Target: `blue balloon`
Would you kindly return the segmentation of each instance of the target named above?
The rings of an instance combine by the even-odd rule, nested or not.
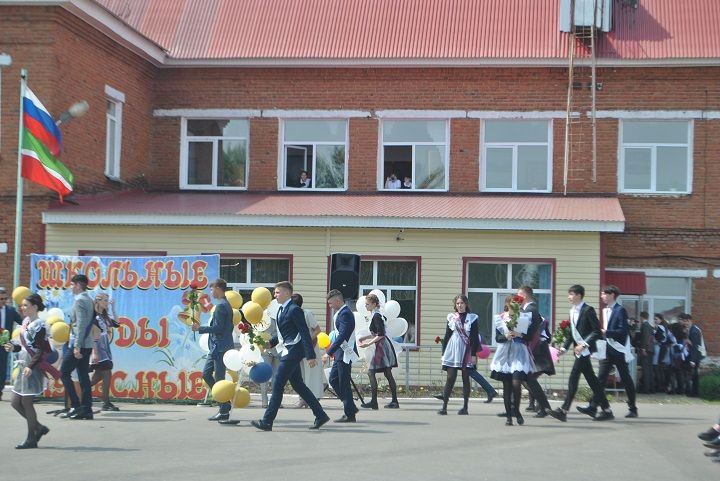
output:
[[[57,361],[59,357],[59,353],[55,350],[51,350],[51,352],[47,354],[46,360],[49,364],[53,364]]]
[[[273,372],[270,364],[266,362],[262,362],[257,364],[250,369],[249,375],[252,380],[257,383],[264,383],[269,381],[272,377]]]

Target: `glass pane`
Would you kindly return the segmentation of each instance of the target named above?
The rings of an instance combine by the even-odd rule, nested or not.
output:
[[[639,308],[639,301],[637,297],[631,298],[624,296],[622,296],[619,300],[619,302],[626,310],[629,318],[639,319],[639,314],[641,311]]]
[[[551,296],[550,294],[536,293],[535,295],[538,305],[538,309],[540,313],[548,322],[552,322],[552,315]]]
[[[310,179],[310,187],[313,187],[313,173],[311,169],[311,165],[313,152],[313,145],[289,145],[285,147],[286,161],[286,187],[301,187],[301,175],[304,170]]]
[[[115,103],[111,101],[107,101],[107,114],[108,114],[114,117],[116,113],[116,105]]]
[[[651,171],[651,149],[647,148],[625,148],[624,153],[624,189],[630,189],[649,190],[651,187],[651,181],[650,177]]]
[[[513,278],[512,287],[516,289],[524,285],[528,285],[534,289],[551,289],[552,269],[550,264],[512,264],[512,272]]]
[[[687,191],[687,157],[688,149],[685,147],[668,147],[658,146],[656,153],[656,191]]]
[[[397,120],[393,121],[383,121],[383,142],[405,142],[409,143],[418,142],[440,142],[444,143],[446,139],[446,121],[404,120],[400,121]]]
[[[659,313],[663,315],[666,321],[670,322],[672,321],[676,321],[679,314],[686,312],[685,300],[681,299],[653,299],[653,305],[654,311],[652,315]]]
[[[479,332],[485,342],[489,343],[494,339],[493,316],[494,315],[493,300],[494,294],[490,293],[484,293],[470,292],[468,295],[468,299],[471,310],[479,316],[478,322]]]
[[[507,189],[512,188],[512,164],[513,150],[510,148],[486,148],[486,175],[485,184],[486,188],[503,188]]]
[[[473,263],[468,264],[468,288],[507,288],[508,264]]]
[[[688,279],[680,277],[647,277],[646,280],[647,294],[651,296],[686,296],[687,293]]]
[[[213,142],[189,142],[188,151],[188,162],[187,183],[191,185],[211,185],[213,182],[213,171],[212,166],[213,146]]]
[[[680,143],[684,144],[688,143],[688,121],[623,121],[623,143]]]
[[[343,120],[287,120],[284,125],[284,138],[286,142],[339,142],[344,144],[346,140],[346,128],[347,122]]]
[[[345,145],[317,145],[316,160],[315,183],[315,187],[320,188],[345,188]]]
[[[547,146],[518,146],[517,150],[518,154],[517,169],[517,189],[522,190],[548,190],[548,150]]]
[[[416,286],[416,262],[397,262],[387,261],[389,262],[380,261],[378,264],[378,284],[391,286],[396,285]]]
[[[407,177],[412,180],[412,146],[384,146],[384,168],[383,173],[384,183],[383,187],[387,189],[402,188],[402,181]]]
[[[444,147],[438,146],[416,146],[415,153],[415,175],[416,173],[415,185],[417,189],[445,189],[445,155]]]
[[[224,279],[229,283],[234,284],[247,283],[247,259],[231,258],[222,258],[220,261],[220,277]]]
[[[107,127],[107,161],[108,173],[113,174],[115,162],[116,142],[116,120],[108,118]]]
[[[251,259],[251,277],[250,282],[253,284],[274,284],[280,281],[289,280],[289,260],[285,259]]]
[[[231,120],[227,119],[187,119],[187,136],[212,136],[235,137],[248,138],[248,121],[236,119]]]
[[[485,142],[505,142],[509,143],[528,142],[548,142],[548,121],[544,120],[540,121],[518,121],[509,120],[505,121],[485,121]]]
[[[226,186],[245,187],[246,165],[246,141],[227,140],[223,141],[219,141],[220,158],[218,160],[218,184],[222,186]]]
[[[360,270],[359,281],[361,285],[373,285],[373,261],[361,261],[360,266]]]
[[[393,289],[390,295],[390,299],[397,301],[400,305],[401,309],[399,317],[406,319],[408,323],[408,329],[404,336],[398,341],[402,343],[416,344],[416,292],[413,290],[399,290]]]

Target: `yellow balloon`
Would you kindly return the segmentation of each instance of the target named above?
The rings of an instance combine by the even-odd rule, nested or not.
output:
[[[226,298],[230,304],[233,309],[239,309],[243,304],[243,298],[238,292],[234,291],[225,291]]]
[[[325,349],[330,346],[331,342],[330,338],[327,333],[321,332],[320,332],[317,337],[317,341],[318,347],[322,348],[320,349]]]
[[[267,308],[271,302],[273,297],[269,289],[263,287],[259,287],[254,289],[251,295],[251,300],[261,306],[263,310]]]
[[[242,318],[241,312],[237,309],[233,309],[233,317],[232,321],[234,326],[236,326],[241,322]]]
[[[228,370],[227,369],[226,374],[230,376],[233,382],[237,383],[239,379],[239,376],[237,372],[236,371]]]
[[[57,322],[52,325],[50,330],[52,339],[60,343],[64,343],[68,341],[70,336],[70,326],[64,322]]]
[[[212,395],[214,400],[220,403],[228,402],[232,400],[234,396],[236,384],[233,382],[225,380],[222,380],[215,383],[212,389]]]
[[[251,301],[244,304],[241,309],[244,316],[250,324],[256,324],[262,322],[263,313],[264,309],[257,303],[253,301]]]
[[[51,316],[46,319],[46,324],[51,326],[57,322],[64,322],[64,319],[58,316]]]
[[[20,328],[18,327],[13,330],[11,337],[13,339],[19,338],[20,332]]]
[[[24,286],[18,286],[13,290],[12,295],[13,300],[16,305],[21,305],[23,300],[29,296],[32,293],[30,289]]]
[[[233,400],[233,406],[236,408],[244,408],[249,404],[251,399],[249,391],[243,387],[239,387],[235,393]]]

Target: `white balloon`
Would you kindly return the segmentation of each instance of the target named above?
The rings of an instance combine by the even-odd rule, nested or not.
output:
[[[272,321],[268,309],[263,311],[263,316],[261,322],[254,325],[254,330],[257,332],[263,332],[270,328]]]
[[[61,308],[55,307],[53,307],[47,311],[47,317],[59,317],[63,319],[65,319],[65,315]]]
[[[49,311],[44,310],[38,312],[38,318],[44,321],[49,317],[48,312]]]
[[[368,327],[368,322],[366,317],[359,313],[355,312],[354,314],[353,312],[355,319],[355,329],[354,329],[356,333],[361,330],[366,330]]]
[[[399,317],[387,322],[387,331],[390,337],[398,337],[403,336],[407,332],[408,326],[408,322],[403,318]]]
[[[366,298],[367,297],[363,296],[357,300],[356,305],[356,311],[362,315],[366,315],[370,313],[369,312],[366,307],[365,302],[366,304]]]
[[[263,361],[261,352],[259,348],[251,344],[246,345],[242,346],[239,352],[242,363],[247,365],[253,363],[259,363]]]
[[[240,342],[241,347],[249,344],[250,342],[249,337],[247,334],[241,333],[238,336],[239,344]]]
[[[276,299],[273,299],[266,309],[270,318],[275,319],[277,318],[277,314],[281,306],[280,305]]]
[[[226,352],[223,357],[223,363],[225,364],[226,368],[234,371],[238,371],[242,368],[242,364],[240,352],[234,349],[231,349]]]
[[[199,336],[198,342],[200,347],[202,351],[206,352],[206,353],[210,351],[209,344],[209,334],[205,333]]]
[[[370,294],[373,294],[378,297],[378,299],[380,302],[380,307],[382,308],[386,303],[386,297],[382,290],[376,289],[375,289],[370,292]]]
[[[385,305],[383,309],[388,322],[395,319],[400,315],[401,308],[398,302],[394,300],[389,300]]]

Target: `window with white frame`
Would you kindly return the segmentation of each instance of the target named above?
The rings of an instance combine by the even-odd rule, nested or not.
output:
[[[247,181],[249,122],[245,119],[183,119],[183,144],[181,162],[180,184],[182,189],[214,189],[233,190],[246,189]]]
[[[692,178],[692,122],[683,120],[654,121],[646,120],[622,120],[620,130],[619,192],[631,193],[674,194],[691,192]]]
[[[447,190],[448,168],[448,120],[384,120],[382,124],[382,149],[380,189],[389,190],[401,189],[414,190]]]
[[[651,317],[657,314],[661,314],[669,322],[677,320],[679,314],[688,312],[691,283],[691,279],[686,277],[648,277],[646,279],[646,294],[639,296],[633,295],[629,296],[621,295],[619,299],[621,303],[627,310],[629,316],[638,319],[640,312],[645,311],[649,313]]]
[[[552,293],[553,265],[548,263],[528,263],[500,262],[494,261],[488,262],[480,261],[471,261],[466,264],[467,294],[471,310],[479,316],[479,331],[483,338],[484,342],[495,345],[495,334],[493,326],[494,316],[502,312],[506,296],[516,294],[518,288],[524,285],[532,286],[540,314],[546,319],[552,320]]]
[[[320,190],[345,190],[347,185],[347,120],[286,120],[283,124],[283,152],[282,185],[284,189],[302,188]]]
[[[552,122],[548,120],[489,120],[483,122],[482,133],[481,189],[487,191],[548,192],[552,190],[551,182],[552,174]]]
[[[106,152],[105,175],[114,179],[120,179],[122,135],[123,104],[125,103],[125,95],[112,87],[105,85],[106,103]]]
[[[416,334],[418,325],[417,312],[418,305],[417,301],[418,295],[418,262],[414,260],[361,260],[360,269],[360,280],[359,295],[363,296],[375,289],[381,290],[385,295],[387,300],[394,300],[398,302],[401,308],[400,316],[408,321],[408,329],[404,336],[396,339],[399,343],[413,346],[417,344]]]
[[[267,287],[272,292],[276,283],[280,281],[290,280],[290,257],[274,258],[234,257],[226,257],[222,256],[220,262],[220,277],[226,280],[228,287],[240,293],[245,301],[249,301],[253,290],[258,287]]]

